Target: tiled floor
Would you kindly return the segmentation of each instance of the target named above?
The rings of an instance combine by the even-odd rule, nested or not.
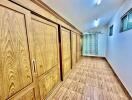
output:
[[[74,67],[64,82],[62,82],[62,85],[58,87],[48,99],[49,100],[129,100],[125,94],[123,90],[117,80],[105,59],[99,58],[82,58]]]

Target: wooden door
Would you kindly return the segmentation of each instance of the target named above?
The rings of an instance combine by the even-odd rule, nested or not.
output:
[[[31,100],[35,99],[34,96],[34,88],[32,84],[33,82],[32,78],[30,62],[30,58],[28,46],[27,35],[29,31],[29,24],[28,24],[30,20],[29,15],[30,17],[30,12],[8,1],[4,0],[0,0],[0,100],[2,100],[14,98],[15,100],[19,99],[24,100]],[[17,99],[15,99],[15,97],[17,94],[19,95]]]
[[[54,24],[43,19],[34,15],[32,15],[32,26],[34,42],[34,51],[33,51],[35,56],[34,57],[36,61],[36,66],[38,78],[38,82],[39,86],[40,94],[41,99],[43,99],[47,97],[47,96],[50,92],[60,81],[60,72],[59,55],[58,32],[58,25]]]
[[[81,56],[81,35],[77,34],[77,60],[78,62]]]
[[[76,39],[76,33],[74,32],[73,31],[71,35],[72,45],[72,66],[74,66],[77,60],[77,47],[76,44],[77,46]]]
[[[62,55],[62,67],[63,79],[67,73],[71,70],[71,49],[70,44],[71,46],[70,39],[70,31],[66,29],[61,27],[61,41]]]

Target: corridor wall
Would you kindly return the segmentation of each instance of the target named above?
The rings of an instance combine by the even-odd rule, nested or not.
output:
[[[132,31],[131,29],[123,32],[120,32],[121,26],[120,28],[121,24],[121,18],[126,12],[132,8],[132,1],[130,0],[126,0],[115,15],[111,21],[109,25],[109,28],[112,24],[114,26],[113,29],[113,34],[112,36],[108,36],[108,44],[107,44],[108,46],[107,53],[106,57],[109,62],[120,79],[125,87],[129,92],[132,97],[132,45],[131,47],[132,39]]]
[[[10,0],[12,1],[4,0],[0,0],[0,12],[1,10],[0,17],[0,100],[41,100],[46,98],[61,81],[62,72],[65,72],[65,76],[70,71],[72,66],[71,63],[71,59],[72,54],[71,49],[71,31],[76,33],[79,37],[82,33],[73,26],[62,18],[53,13],[53,11],[45,6],[45,5],[40,3],[33,0],[32,1],[28,0]]]

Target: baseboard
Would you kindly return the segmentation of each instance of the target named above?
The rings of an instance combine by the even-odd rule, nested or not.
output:
[[[93,57],[102,58],[106,58],[104,56],[92,55],[87,55],[89,56],[85,55],[81,55],[84,57]]]
[[[132,98],[127,89],[121,80],[116,73],[112,67],[110,63],[107,59],[106,57],[103,58],[106,60],[114,74],[114,75],[117,79],[120,85],[123,89],[125,93],[128,97],[130,100],[132,100]]]

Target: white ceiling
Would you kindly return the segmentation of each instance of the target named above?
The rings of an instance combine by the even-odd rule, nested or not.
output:
[[[101,4],[97,6],[96,3],[95,5],[96,0],[43,0],[43,2],[53,9],[60,15],[71,23],[80,30],[80,31],[85,32],[96,27],[94,25],[94,19],[95,21],[98,17],[99,19],[99,25],[102,26],[107,24],[115,13],[119,8],[123,2],[125,0],[102,0]]]

